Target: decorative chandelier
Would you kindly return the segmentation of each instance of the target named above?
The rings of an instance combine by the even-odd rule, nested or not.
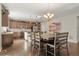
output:
[[[49,13],[49,12],[43,16],[47,19],[51,19],[54,15],[53,13]]]
[[[54,13],[52,13],[49,7],[49,3],[48,6],[48,10],[46,10],[50,12],[47,12],[47,13],[43,15],[43,17],[49,20],[50,20],[54,17]]]

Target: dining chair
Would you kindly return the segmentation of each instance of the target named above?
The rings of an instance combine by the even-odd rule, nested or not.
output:
[[[53,44],[47,43],[46,50],[46,55],[53,55],[54,56],[61,55],[61,52],[65,50],[66,50],[67,54],[68,55],[69,55],[68,46],[68,34],[70,33],[66,32],[62,32],[64,33],[55,33],[55,36],[53,40],[54,40]]]
[[[31,33],[31,47],[32,55],[34,53],[34,49],[35,41],[35,35],[34,34],[36,33],[32,32]]]
[[[42,43],[41,42],[41,32],[33,32],[33,35],[34,39],[32,41],[32,53],[35,48],[36,52],[35,54],[38,56],[40,55]]]
[[[35,32],[35,45],[34,45],[37,52],[36,55],[39,56],[41,55],[41,50],[42,46],[41,39],[41,32]]]

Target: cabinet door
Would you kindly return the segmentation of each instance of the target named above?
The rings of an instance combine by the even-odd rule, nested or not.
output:
[[[17,29],[18,29],[20,25],[19,26],[19,22],[15,21],[14,23],[14,27]]]
[[[26,29],[26,24],[27,23],[23,22],[23,28]]]
[[[12,24],[12,28],[15,28],[15,22],[13,20]]]
[[[19,26],[21,30],[23,27],[23,23],[21,21]]]
[[[13,22],[13,28],[17,28],[17,23],[15,22]]]
[[[8,35],[4,34],[2,36],[2,48],[6,48],[12,45],[13,41],[13,34],[6,34]]]
[[[4,13],[6,14],[2,14],[2,26],[6,26],[7,28],[8,24],[8,14]]]
[[[12,27],[12,21],[10,19],[9,26],[11,29]]]
[[[20,22],[16,22],[16,28],[19,29],[20,29]]]

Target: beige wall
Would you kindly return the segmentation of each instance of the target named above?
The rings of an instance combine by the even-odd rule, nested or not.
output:
[[[79,42],[79,15],[77,18],[77,39]]]
[[[79,37],[78,32],[79,34],[79,29],[76,27],[79,25],[78,21],[79,19],[76,17],[79,16],[79,8],[75,9],[74,11],[70,11],[68,12],[67,10],[67,14],[59,17],[54,18],[53,20],[61,22],[61,32],[66,32],[64,31],[68,32],[67,31],[69,32],[69,37],[68,41],[71,42],[77,43],[79,41]],[[44,32],[44,30],[48,30],[45,22],[44,21],[41,28]],[[63,14],[63,13],[62,12],[62,14]],[[78,20],[77,21],[77,19],[78,19]]]
[[[75,14],[68,14],[68,15],[61,17],[60,17],[56,19],[60,20],[61,24],[61,32],[69,32],[69,36],[68,41],[71,42],[77,43],[77,18]]]
[[[48,33],[48,24],[45,20],[45,22],[42,22],[41,25],[41,31],[47,31]]]

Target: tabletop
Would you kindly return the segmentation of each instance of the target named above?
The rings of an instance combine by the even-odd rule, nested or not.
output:
[[[55,34],[45,33],[44,33],[40,36],[44,39],[49,40],[48,38],[53,37],[55,37]]]

